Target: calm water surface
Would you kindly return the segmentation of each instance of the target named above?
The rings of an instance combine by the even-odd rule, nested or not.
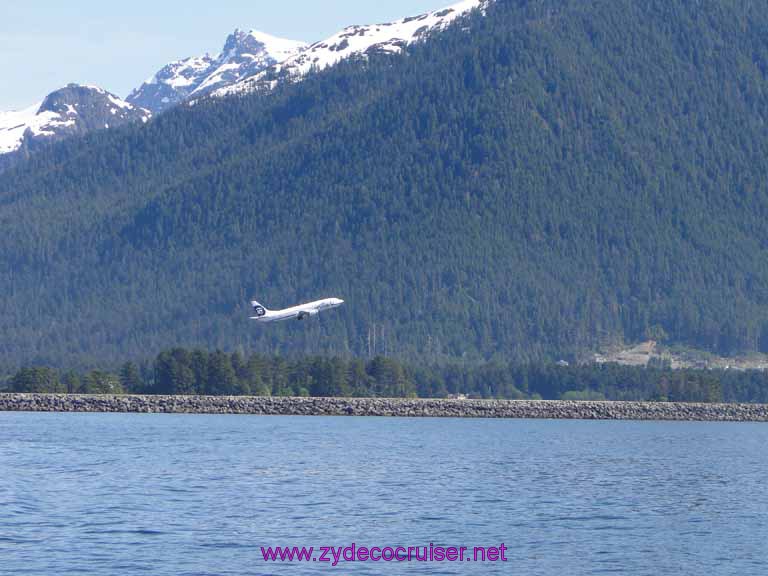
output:
[[[753,424],[588,422],[137,415],[47,414],[0,414],[0,574],[16,575],[371,574],[518,574],[533,575],[632,574],[674,575],[768,574],[768,425]],[[507,563],[346,563],[335,568],[322,563],[276,564],[262,561],[260,546],[345,546],[353,542],[368,546],[491,546],[505,543],[509,549]]]

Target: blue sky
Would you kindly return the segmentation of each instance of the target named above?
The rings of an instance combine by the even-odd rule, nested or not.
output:
[[[70,82],[98,85],[122,97],[165,64],[176,59],[208,52],[219,53],[228,33],[236,28],[260,30],[275,35],[309,42],[325,38],[347,25],[384,22],[450,5],[457,0],[210,0],[204,2],[167,0],[137,0],[118,2],[107,0],[76,0],[72,2],[57,0],[1,0],[0,7],[0,111],[23,108],[43,99],[49,92]]]

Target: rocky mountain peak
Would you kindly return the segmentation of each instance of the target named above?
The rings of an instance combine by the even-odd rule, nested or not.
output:
[[[90,131],[112,127],[136,121],[146,122],[152,114],[148,111],[135,106],[98,87],[70,84],[51,93],[41,102],[21,111],[0,113],[0,154],[16,153],[19,149],[33,150],[43,144],[75,135],[82,135]]]
[[[254,75],[261,71],[298,53],[305,48],[305,43],[275,37],[255,30],[247,31],[236,29],[226,40],[221,53],[213,58],[209,55],[188,58],[168,64],[128,96],[127,101],[151,110],[156,113],[163,111],[186,100],[193,95],[202,95]]]
[[[476,9],[484,10],[491,0],[463,0],[448,7],[416,16],[407,17],[394,22],[369,25],[353,25],[322,41],[316,42],[283,59],[236,82],[231,82],[211,91],[214,96],[224,96],[235,93],[244,93],[272,88],[281,81],[299,81],[313,70],[318,71],[336,64],[345,59],[375,53],[399,53],[408,45],[426,38],[432,33],[443,29],[460,17]]]

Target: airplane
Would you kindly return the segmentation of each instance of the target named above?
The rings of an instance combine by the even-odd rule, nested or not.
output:
[[[281,310],[271,311],[256,301],[251,301],[254,314],[251,319],[260,322],[272,322],[295,319],[302,320],[316,316],[322,311],[339,307],[344,304],[344,300],[337,298],[328,298]]]

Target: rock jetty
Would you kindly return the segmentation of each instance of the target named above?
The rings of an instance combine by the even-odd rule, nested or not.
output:
[[[191,396],[105,395],[0,394],[0,411],[55,412],[96,412],[193,414],[238,414],[261,415],[420,417],[623,420],[711,421],[768,422],[768,405],[748,404],[708,404],[639,402],[496,400],[393,399],[377,398],[297,398],[275,397],[213,397]]]

